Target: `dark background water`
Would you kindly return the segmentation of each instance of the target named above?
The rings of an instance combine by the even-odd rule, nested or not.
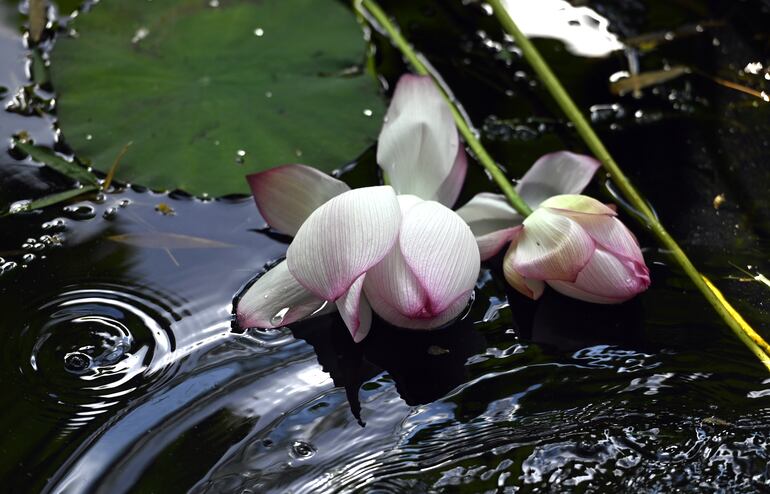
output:
[[[277,331],[231,328],[232,299],[254,276],[285,253],[286,239],[269,232],[249,197],[201,200],[182,194],[121,187],[100,197],[0,219],[0,353],[0,492],[404,492],[699,491],[769,491],[770,377],[629,215],[624,218],[638,233],[652,272],[653,288],[633,301],[614,308],[584,304],[550,292],[535,304],[506,289],[498,259],[485,264],[471,308],[461,321],[447,329],[426,333],[402,331],[377,323],[363,345],[353,344],[337,315],[319,318]],[[625,54],[590,60],[570,55],[558,41],[539,41],[539,45],[616,156],[688,252],[765,337],[770,337],[766,286],[748,279],[730,263],[754,272],[770,273],[767,256],[770,237],[767,104],[695,73],[645,90],[640,98],[610,94],[608,77],[629,67]],[[448,82],[491,150],[515,179],[542,153],[557,149],[584,149],[546,93],[479,3],[402,1],[382,3]],[[742,70],[750,61],[768,65],[770,6],[763,1],[625,0],[584,2],[606,17],[621,40],[658,32],[656,48],[636,55],[642,71],[681,64],[761,90],[770,83]],[[66,151],[66,143],[56,129],[52,86],[36,87],[29,79],[30,54],[23,41],[24,4],[0,2],[0,84],[6,111],[0,114],[0,134],[7,140],[25,130],[40,144]],[[4,204],[67,188],[70,182],[9,150],[0,157],[0,199]],[[384,39],[375,35],[377,69],[389,88],[406,67]],[[371,148],[341,174],[352,185],[372,184],[377,178]],[[461,200],[494,187],[474,165]],[[707,28],[667,40],[663,34],[701,23]],[[612,201],[611,187],[596,184],[590,193]],[[58,12],[69,13],[79,2],[62,2]],[[716,211],[712,199],[723,192],[727,201]],[[175,210],[172,216],[157,211],[161,203]]]

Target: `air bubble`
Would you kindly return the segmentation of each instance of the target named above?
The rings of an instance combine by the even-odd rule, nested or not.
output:
[[[80,221],[94,218],[96,213],[95,209],[93,206],[86,204],[77,204],[64,207],[63,211],[69,218]]]
[[[118,210],[114,207],[111,207],[106,209],[103,213],[103,218],[107,220],[111,220],[116,218],[118,214]]]
[[[311,444],[303,441],[295,441],[291,447],[290,454],[293,458],[300,459],[307,459],[313,456],[317,451],[315,447]]]

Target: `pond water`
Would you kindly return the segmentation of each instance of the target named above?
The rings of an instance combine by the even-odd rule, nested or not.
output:
[[[611,307],[583,304],[550,292],[534,304],[506,288],[498,258],[484,264],[471,307],[457,324],[432,332],[409,332],[377,322],[363,344],[354,345],[338,315],[318,317],[279,331],[232,327],[233,298],[259,273],[284,255],[288,239],[269,231],[249,196],[206,199],[121,185],[113,192],[0,219],[0,383],[0,490],[8,492],[191,492],[195,493],[340,492],[770,491],[770,377],[632,218],[652,273],[652,289],[629,303]],[[748,63],[768,64],[770,3],[761,1],[712,0],[582,1],[608,20],[610,30],[622,40],[646,40],[647,45],[601,59],[573,55],[556,39],[537,42],[617,157],[700,268],[717,283],[760,333],[769,338],[768,289],[737,269],[769,273],[770,219],[767,196],[770,116],[766,102],[714,82],[716,77],[767,90],[767,80],[744,70]],[[516,178],[543,152],[564,148],[582,151],[581,144],[483,6],[475,2],[382,2],[454,90],[491,151]],[[54,88],[36,88],[29,80],[29,53],[22,39],[25,6],[6,0],[0,3],[0,83],[6,111],[0,114],[0,131],[7,140],[24,130],[40,144],[66,151],[51,106]],[[10,150],[0,158],[0,199],[4,205],[67,188],[69,181]],[[632,65],[648,71],[683,64],[699,71],[643,90],[641,95],[613,96],[607,88],[611,77]],[[377,70],[390,86],[406,67],[385,39],[375,34]],[[371,148],[340,173],[353,186],[377,181]],[[474,165],[460,202],[493,186]],[[589,191],[611,202],[613,186],[603,183]],[[77,2],[61,2],[58,12],[70,12]],[[721,193],[727,201],[717,209],[712,201]]]

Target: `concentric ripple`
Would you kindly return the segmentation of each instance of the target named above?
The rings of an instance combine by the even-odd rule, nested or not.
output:
[[[29,382],[30,389],[39,390],[55,401],[46,401],[60,411],[63,406],[90,410],[89,414],[77,417],[83,421],[118,402],[167,366],[168,359],[164,357],[174,350],[175,342],[170,328],[177,316],[161,303],[148,300],[146,294],[135,293],[118,286],[100,285],[95,287],[81,288],[64,291],[27,313],[28,317],[18,339],[17,351],[29,357],[18,369]]]

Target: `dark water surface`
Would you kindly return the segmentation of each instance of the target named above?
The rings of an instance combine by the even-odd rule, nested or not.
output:
[[[249,197],[207,200],[122,186],[102,196],[0,219],[0,492],[238,492],[639,492],[770,491],[770,375],[742,345],[629,215],[624,218],[638,233],[654,278],[651,290],[624,306],[602,307],[569,300],[550,292],[535,304],[506,289],[498,259],[484,265],[472,305],[463,319],[447,329],[424,333],[398,330],[377,322],[364,344],[354,345],[337,315],[320,317],[282,330],[243,330],[231,327],[232,299],[255,275],[284,255],[288,240],[269,232]],[[640,98],[610,94],[608,78],[630,66],[625,54],[596,59],[572,56],[556,40],[539,43],[619,159],[693,258],[765,337],[770,337],[769,287],[751,280],[730,264],[769,275],[770,213],[768,207],[770,114],[766,103],[693,74],[644,90]],[[583,148],[517,54],[477,2],[382,2],[452,87],[492,151],[516,178],[544,151]],[[767,90],[768,80],[742,70],[750,62],[770,63],[770,5],[761,1],[584,1],[607,18],[622,40],[655,33],[656,47],[628,55],[645,71],[686,64],[708,75]],[[56,133],[52,86],[36,87],[29,79],[29,53],[22,40],[23,4],[0,2],[0,86],[4,86],[0,131],[6,139],[25,130],[40,144],[66,151],[66,137]],[[0,200],[5,204],[66,188],[70,182],[10,150],[0,157]],[[384,40],[376,36],[376,66],[390,86],[405,67]],[[377,180],[370,149],[341,176],[354,186]],[[493,187],[475,166],[461,200]],[[606,184],[589,191],[610,201],[612,187]],[[712,199],[722,192],[727,201],[716,211]],[[707,28],[676,31],[700,23]]]

